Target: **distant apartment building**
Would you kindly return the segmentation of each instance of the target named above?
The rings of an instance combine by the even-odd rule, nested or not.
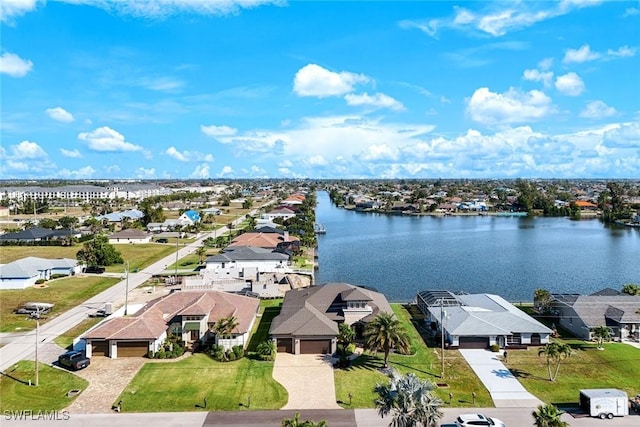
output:
[[[168,194],[172,191],[154,184],[149,184],[141,183],[139,184],[120,184],[108,186],[85,185],[70,185],[50,187],[38,186],[17,186],[0,188],[0,200],[11,200],[19,202],[27,200],[64,200],[88,202],[86,201],[103,199],[112,200],[117,198],[129,200],[141,200],[148,197],[159,195]]]

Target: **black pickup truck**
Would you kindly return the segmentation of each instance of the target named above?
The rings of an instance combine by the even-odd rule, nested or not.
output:
[[[58,363],[63,367],[73,370],[79,370],[85,368],[90,365],[90,359],[85,356],[83,352],[79,351],[70,351],[58,357]]]

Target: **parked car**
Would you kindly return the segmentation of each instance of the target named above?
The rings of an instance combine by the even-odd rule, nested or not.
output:
[[[90,365],[90,359],[85,356],[83,352],[79,351],[70,351],[58,357],[58,363],[62,366],[68,369],[75,370],[79,370],[85,368]]]
[[[158,243],[168,243],[168,239],[166,238],[160,238],[155,241]]]
[[[97,266],[88,266],[83,269],[83,271],[84,273],[101,274],[105,272],[105,268]]]
[[[462,414],[457,417],[456,422],[456,426],[460,427],[473,426],[505,427],[506,427],[505,423],[497,418],[493,418],[485,416],[481,414]]]

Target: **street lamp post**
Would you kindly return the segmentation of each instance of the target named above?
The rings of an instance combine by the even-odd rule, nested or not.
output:
[[[35,338],[36,336],[35,357],[35,386],[37,387],[39,384],[39,368],[38,363],[39,365],[38,356],[39,332],[39,313],[37,313],[38,317],[36,317],[36,331]]]

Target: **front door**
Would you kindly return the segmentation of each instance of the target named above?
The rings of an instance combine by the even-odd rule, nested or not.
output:
[[[191,330],[190,333],[190,341],[195,341],[199,340],[200,336],[199,334],[199,330]]]

